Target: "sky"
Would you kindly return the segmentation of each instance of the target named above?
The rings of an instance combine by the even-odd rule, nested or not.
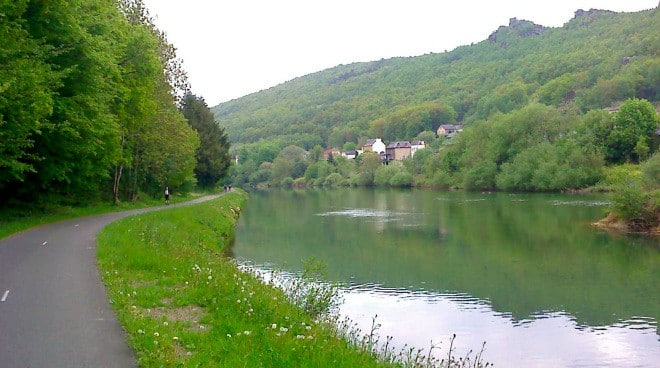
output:
[[[529,20],[548,27],[560,27],[574,16],[575,10],[591,8],[630,12],[658,7],[658,0],[562,0],[544,1],[522,0],[463,0],[453,1],[429,0],[143,0],[159,29],[165,31],[168,39],[177,49],[177,54],[182,60],[194,93],[204,98],[207,104],[211,106],[269,88],[295,78],[343,64],[450,51],[459,46],[482,41],[500,26],[508,24],[510,18]]]

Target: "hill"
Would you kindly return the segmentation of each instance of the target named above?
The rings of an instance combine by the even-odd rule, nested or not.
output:
[[[590,110],[612,106],[630,97],[642,98],[657,104],[660,81],[660,42],[657,26],[660,22],[658,8],[634,13],[617,13],[599,10],[577,11],[574,18],[559,28],[547,28],[528,21],[512,18],[508,26],[502,26],[481,42],[456,48],[450,52],[343,65],[298,78],[272,88],[212,107],[217,120],[226,130],[236,150],[243,146],[268,142],[279,149],[291,144],[310,150],[316,144],[326,147],[340,147],[347,142],[359,143],[369,137],[379,136],[387,140],[412,139],[422,131],[435,130],[440,124],[458,121],[470,124],[489,117],[496,112],[507,113],[533,103],[559,107],[568,105],[583,114]]]

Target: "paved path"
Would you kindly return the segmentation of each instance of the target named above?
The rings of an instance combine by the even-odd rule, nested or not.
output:
[[[202,202],[220,196],[214,195],[180,204],[87,217],[41,226],[0,240],[0,368],[83,368],[137,367],[135,354],[125,341],[127,337],[108,302],[105,288],[101,281],[96,261],[96,236],[103,227],[118,219],[134,214]]]

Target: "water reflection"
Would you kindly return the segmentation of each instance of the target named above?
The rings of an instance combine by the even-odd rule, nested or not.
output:
[[[660,318],[660,248],[656,239],[615,235],[590,227],[590,223],[603,217],[607,200],[603,197],[570,196],[538,194],[484,194],[424,191],[353,190],[253,193],[240,221],[233,253],[240,258],[294,272],[300,271],[302,260],[314,258],[328,265],[328,279],[348,284],[343,311],[370,327],[372,317],[377,314],[382,327],[381,335],[393,335],[396,341],[427,348],[431,341],[446,344],[450,335],[456,332],[458,347],[477,349],[487,340],[485,357],[499,366],[654,366],[660,359],[660,346],[657,322]]]
[[[486,340],[485,358],[499,366],[516,367],[599,367],[606,366],[629,367],[651,367],[660,361],[660,351],[656,333],[657,323],[649,318],[638,318],[620,322],[610,326],[591,327],[579,325],[574,317],[564,312],[549,311],[535,313],[530,319],[516,320],[511,314],[495,312],[489,303],[466,294],[438,294],[426,291],[411,292],[403,289],[389,289],[376,285],[356,285],[343,291],[344,302],[340,312],[355,321],[362,331],[369,331],[375,314],[381,326],[378,332],[382,336],[393,336],[393,343],[401,348],[406,344],[424,348],[439,343],[440,349],[435,352],[440,357],[445,356],[452,333],[458,334],[454,344],[457,356],[463,356],[471,350],[478,349]]]

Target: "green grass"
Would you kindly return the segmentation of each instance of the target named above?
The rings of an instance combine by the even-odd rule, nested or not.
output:
[[[102,202],[90,203],[80,206],[75,206],[60,204],[27,205],[13,208],[4,208],[0,209],[0,240],[12,234],[37,226],[73,218],[98,214],[128,210],[163,205],[165,201],[160,197],[155,199],[148,196],[143,196],[143,198],[136,202],[123,202],[119,204],[115,204],[108,202]],[[201,196],[208,193],[191,193],[187,195],[176,195],[172,197],[171,203],[175,203],[187,201]]]
[[[381,367],[390,366],[375,359],[373,354],[357,348],[338,336],[334,327],[317,322],[300,308],[290,303],[281,290],[265,284],[253,275],[242,271],[224,255],[230,245],[238,217],[247,200],[245,192],[238,190],[214,200],[200,204],[130,217],[109,225],[99,235],[98,259],[104,281],[108,289],[109,298],[129,336],[129,343],[137,353],[139,364],[143,367]]]

